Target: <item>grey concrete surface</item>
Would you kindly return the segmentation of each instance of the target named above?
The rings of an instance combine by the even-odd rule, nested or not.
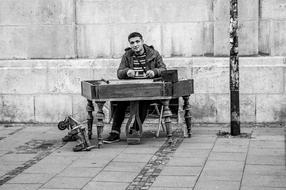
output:
[[[0,190],[72,190],[149,189],[153,190],[174,189],[182,190],[186,189],[203,190],[225,189],[234,190],[255,190],[259,189],[276,190],[286,189],[285,129],[284,125],[273,125],[269,127],[257,126],[253,124],[241,128],[242,133],[248,133],[249,137],[232,137],[227,135],[221,136],[216,135],[219,130],[228,132],[229,128],[224,125],[217,124],[213,125],[202,124],[193,126],[193,138],[183,138],[179,135],[174,135],[174,144],[169,146],[165,145],[165,133],[161,132],[160,137],[155,139],[155,124],[146,124],[141,145],[127,145],[125,134],[121,135],[121,142],[113,144],[104,145],[102,149],[94,149],[88,152],[73,152],[72,148],[77,142],[62,143],[61,139],[68,131],[58,131],[56,124],[42,125],[10,125],[0,124]],[[106,125],[103,136],[107,136],[111,126]],[[176,132],[180,131],[182,124],[175,126]],[[92,143],[96,143],[96,135],[93,135]]]

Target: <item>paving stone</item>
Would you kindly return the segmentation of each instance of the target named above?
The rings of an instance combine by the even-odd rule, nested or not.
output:
[[[55,174],[43,174],[39,173],[35,174],[26,173],[22,173],[17,176],[6,183],[19,184],[43,184],[49,181],[54,175]]]
[[[175,166],[171,166],[167,165],[162,171],[160,174],[162,176],[198,176],[200,173],[202,168],[200,167],[195,167],[197,166],[192,167],[186,166],[179,167]]]
[[[256,186],[273,187],[286,188],[286,183],[285,176],[271,176],[253,175],[246,175],[245,177],[244,175],[242,182],[242,186]]]
[[[246,163],[249,164],[257,164],[274,165],[281,165],[281,166],[285,165],[285,155],[278,155],[274,156],[270,155],[248,155]]]
[[[203,166],[206,160],[205,158],[195,158],[189,157],[191,158],[179,157],[174,157],[168,162],[168,166]]]
[[[92,168],[82,167],[69,167],[67,168],[61,172],[58,176],[73,177],[93,177],[97,175],[102,169],[103,168],[98,168],[90,167]]]
[[[140,162],[147,163],[153,155],[149,154],[143,154],[145,155],[139,154],[127,154],[123,153],[119,155],[112,161],[125,162]]]
[[[241,180],[243,171],[241,169],[229,168],[223,168],[221,169],[204,169],[201,174],[200,177],[200,179],[207,181],[212,181],[210,180],[217,181],[223,180],[221,181],[236,181],[240,182]]]
[[[129,149],[129,147],[122,152],[123,154],[127,153],[128,154],[135,154],[133,153],[138,154],[154,154],[158,149],[157,147],[151,148],[143,147],[142,149],[140,146],[132,145],[132,149],[131,146]]]
[[[88,183],[82,190],[93,190],[97,189],[104,190],[121,190],[126,188],[127,187],[129,183],[123,183],[107,182],[96,182],[92,181]]]
[[[240,186],[240,182],[234,181],[214,181],[206,180],[208,181],[203,180],[199,180],[194,189],[195,190],[227,190],[239,190]]]
[[[285,166],[275,165],[252,165],[246,164],[245,171],[244,170],[244,175],[258,175],[275,176],[285,176],[286,178],[286,170]]]
[[[0,185],[0,189],[3,190],[21,190],[19,189],[24,190],[35,190],[39,189],[39,187],[43,184],[5,184],[1,186]]]
[[[209,150],[213,147],[213,143],[184,143],[184,142],[180,145],[180,149],[185,149],[190,150],[188,149],[202,150],[204,149]]]
[[[36,164],[25,170],[25,172],[30,173],[42,173],[55,174],[60,172],[67,166],[57,165],[49,165],[49,167],[46,166],[48,165],[40,165]]]
[[[79,159],[73,162],[69,167],[93,167],[102,168],[106,166],[110,161],[109,159],[102,157],[99,159],[95,159],[97,158],[92,159],[82,158],[84,159]]]
[[[191,150],[179,149],[174,153],[174,157],[189,158],[207,158],[208,154],[209,156],[210,150],[194,150],[196,149]]]
[[[270,187],[256,186],[241,186],[240,190],[283,190],[286,188],[280,188]]]
[[[224,161],[207,161],[207,163],[205,165],[204,170],[227,170],[231,168],[232,169],[234,169],[238,171],[242,171],[244,166],[244,162],[236,161],[228,161],[222,160]]]
[[[153,183],[152,187],[161,187],[178,188],[189,188],[194,187],[197,177],[193,176],[160,176],[158,177],[157,177],[155,182]]]
[[[71,177],[62,177],[56,176],[43,186],[43,188],[77,188],[79,189],[85,186],[91,178],[87,178]]]
[[[226,152],[228,153],[222,152],[211,152],[210,156],[209,156],[208,160],[213,161],[217,160],[234,161],[244,161],[246,158],[246,151],[245,153],[237,152],[239,153],[233,152]]]
[[[266,141],[260,140],[262,141],[258,140],[260,141],[251,141],[250,146],[250,148],[259,148],[274,149],[285,149],[285,143],[283,143],[279,141]]]
[[[212,151],[215,152],[235,152],[235,153],[239,152],[243,153],[247,152],[248,148],[247,150],[248,147],[244,145],[215,145]]]
[[[152,187],[148,190],[191,190],[194,188],[181,188],[169,187],[171,188],[167,187],[156,187],[150,186]]]
[[[141,162],[133,163],[119,162],[115,162],[113,161],[109,163],[108,166],[105,167],[105,171],[120,171],[133,172],[137,172],[142,171],[140,170],[144,167],[145,163],[139,163]]]
[[[100,174],[95,177],[92,181],[103,182],[132,182],[134,178],[138,175],[138,172],[119,172],[107,171],[103,170]]]

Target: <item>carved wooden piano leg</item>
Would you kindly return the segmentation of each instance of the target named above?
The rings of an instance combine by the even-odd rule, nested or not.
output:
[[[94,110],[93,102],[91,100],[87,100],[87,105],[86,109],[88,113],[87,119],[88,133],[88,138],[91,139],[92,137],[92,131],[93,119],[93,115],[92,113]]]
[[[170,108],[169,109],[169,104],[170,100],[168,99],[166,100],[161,100],[161,101],[163,105],[163,115],[165,123],[166,130],[167,134],[168,142],[170,145],[172,142],[172,133],[171,118],[172,114]]]
[[[191,111],[191,106],[189,102],[189,97],[191,96],[183,96],[184,103],[183,110],[185,110],[185,115],[184,115],[187,128],[188,137],[190,138],[192,134],[191,129],[191,118],[192,120]]]
[[[101,148],[103,144],[103,139],[102,135],[103,133],[104,121],[103,123],[105,116],[103,111],[103,107],[105,103],[105,101],[96,101],[97,107],[98,105],[98,110],[96,114],[97,122],[97,128],[98,144],[98,148]]]

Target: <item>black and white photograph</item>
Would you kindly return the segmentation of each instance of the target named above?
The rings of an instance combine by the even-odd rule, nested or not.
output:
[[[286,0],[0,0],[0,190],[286,190]]]

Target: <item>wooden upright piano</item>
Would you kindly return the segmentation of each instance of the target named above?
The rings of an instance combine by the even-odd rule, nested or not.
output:
[[[169,103],[170,99],[182,97],[184,101],[183,110],[185,110],[185,119],[187,128],[188,136],[191,137],[191,113],[190,111],[191,107],[189,103],[189,96],[194,92],[193,83],[193,79],[183,80],[178,80],[177,71],[175,70],[169,70],[162,73],[162,77],[159,79],[152,79],[112,80],[108,81],[104,80],[90,80],[81,82],[81,93],[87,100],[88,123],[92,129],[93,118],[92,111],[94,111],[93,102],[97,103],[98,109],[96,116],[97,122],[98,148],[99,148],[103,145],[103,140],[102,136],[104,124],[104,118],[103,107],[106,101],[130,101],[130,117],[126,126],[126,133],[128,139],[128,128],[133,116],[139,125],[140,133],[142,133],[142,124],[138,115],[139,109],[139,100],[161,100],[163,107],[163,115],[166,128],[167,137],[170,144],[172,141],[172,135],[171,116],[172,114],[169,108]]]

